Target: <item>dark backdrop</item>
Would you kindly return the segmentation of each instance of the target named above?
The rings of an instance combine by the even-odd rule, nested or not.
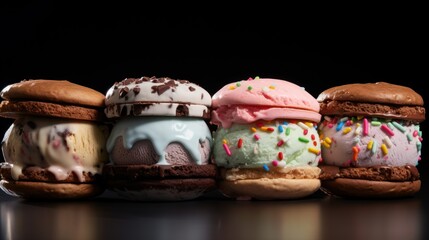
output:
[[[428,94],[424,86],[428,79],[427,68],[428,59],[427,15],[422,12],[424,8],[420,6],[411,7],[386,5],[379,8],[372,6],[307,6],[300,8],[284,5],[255,4],[246,9],[216,2],[206,2],[189,6],[160,2],[160,6],[129,4],[119,0],[108,3],[82,3],[61,1],[61,5],[53,1],[39,1],[23,3],[9,3],[5,1],[0,8],[0,87],[28,78],[63,79],[91,87],[104,93],[113,83],[126,77],[161,76],[190,80],[204,87],[212,94],[219,88],[230,82],[257,76],[286,79],[302,86],[315,97],[323,90],[334,85],[356,82],[367,82],[384,81],[409,86],[422,95],[427,103]],[[419,166],[421,173],[427,173],[427,146],[423,141],[423,160]],[[0,119],[0,131],[4,133],[11,123],[10,119]],[[424,139],[428,123],[423,122],[422,126]]]

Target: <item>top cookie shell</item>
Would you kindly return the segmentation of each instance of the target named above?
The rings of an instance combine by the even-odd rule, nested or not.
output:
[[[387,104],[402,105],[423,106],[424,102],[422,97],[412,89],[408,87],[382,82],[378,82],[374,83],[358,83],[341,85],[324,90],[317,98],[317,102],[323,102],[331,100],[336,101],[344,101],[359,102],[374,103]]]
[[[235,105],[244,105],[270,107],[293,108],[307,110],[314,112],[319,112],[319,104],[314,97],[303,88],[293,83],[281,79],[261,78],[256,78],[249,80],[244,80],[228,84],[223,87],[213,95],[212,107],[215,108],[222,106]]]
[[[178,80],[167,77],[143,77],[139,78],[127,78],[120,82],[115,83],[107,92],[105,98],[106,109],[105,112],[107,117],[111,118],[125,116],[184,116],[209,118],[211,103],[211,95],[204,89],[196,84],[186,80]]]
[[[48,102],[76,105],[94,107],[104,107],[104,95],[96,90],[64,80],[54,80],[33,79],[29,80],[26,80],[6,86],[1,92],[0,94],[3,99],[10,100],[26,100]]]

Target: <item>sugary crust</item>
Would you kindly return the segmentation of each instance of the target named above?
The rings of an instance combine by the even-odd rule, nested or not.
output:
[[[215,178],[217,175],[217,169],[214,164],[202,165],[118,165],[112,165],[108,164],[103,167],[103,176],[108,179],[135,181],[147,179],[189,178]]]
[[[414,195],[420,191],[421,185],[421,180],[411,181],[396,182],[384,181],[375,181],[359,179],[342,178],[338,178],[334,180],[326,180],[322,182],[321,190],[330,195],[339,197],[354,198],[391,198],[410,197]]]
[[[262,200],[289,199],[294,199],[306,197],[314,193],[319,189],[321,184],[319,179],[285,179],[279,178],[275,179],[263,178],[258,179],[250,179],[231,181],[227,181],[223,180],[219,181],[218,186],[219,190],[226,196],[232,198],[250,198]]]
[[[338,101],[346,101],[355,102],[372,103],[400,105],[415,106],[423,106],[423,98],[416,92],[412,89],[408,87],[382,82],[377,82],[375,83],[360,83],[348,84],[337,86],[324,90],[317,98],[317,102],[326,102],[331,100]]]
[[[92,175],[91,173],[83,172],[82,175],[84,180],[81,182],[76,174],[70,173],[67,178],[60,180],[56,179],[55,175],[48,170],[37,167],[27,167],[22,170],[22,174],[19,177],[19,181],[35,181],[39,182],[66,183],[85,183],[100,182],[101,178],[101,175]],[[0,170],[0,174],[1,178],[9,181],[13,180],[11,173],[11,167],[2,167]]]
[[[1,91],[1,97],[7,100],[28,100],[45,102],[49,102],[96,107],[104,107],[104,94],[101,93],[93,89],[64,80],[55,80],[33,79],[31,80],[24,80],[20,82],[9,85]]]
[[[346,167],[342,168],[335,166],[319,165],[319,168],[322,170],[320,176],[320,180],[332,180],[336,178],[362,179],[376,181],[390,181],[394,182],[411,181],[415,181],[420,179],[420,175],[417,168],[415,166],[409,165],[400,167],[398,166],[385,166],[363,167]]]
[[[89,198],[97,196],[103,193],[105,190],[104,186],[99,184],[81,183],[82,184],[64,183],[51,183],[45,182],[23,181],[18,181],[0,180],[0,186],[3,191],[11,195],[28,199],[64,200],[71,199],[78,199]]]
[[[10,118],[17,118],[23,116],[28,116],[30,115],[46,117],[55,117],[73,119],[79,120],[98,121],[104,121],[106,118],[101,108],[97,109],[80,106],[64,104],[44,102],[28,101],[5,101],[0,102],[0,116]]]
[[[371,103],[360,103],[349,101],[336,101],[326,100],[320,103],[320,113],[323,115],[352,116],[369,116],[386,118],[391,119],[401,119],[419,122],[425,121],[425,108],[421,106],[409,105],[411,106],[397,105],[390,105]]]

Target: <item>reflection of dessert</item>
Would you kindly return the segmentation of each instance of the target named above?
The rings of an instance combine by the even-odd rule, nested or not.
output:
[[[210,117],[211,97],[207,91],[195,84],[185,80],[176,80],[169,78],[143,77],[141,78],[128,78],[111,86],[106,95],[106,115],[114,121],[114,126],[107,143],[107,149],[110,155],[111,163],[104,167],[104,173],[109,188],[125,198],[135,200],[184,200],[196,198],[215,187],[216,167],[210,161],[212,138],[209,128],[205,120]]]
[[[422,142],[422,133],[419,125],[425,118],[425,111],[422,97],[410,88],[383,82],[378,83],[348,84],[331,88],[324,91],[317,98],[321,105],[321,114],[325,116],[319,127],[322,144],[322,156],[323,160],[321,177],[323,189],[331,194],[348,197],[396,197],[411,196],[420,190],[421,183],[418,170],[416,166],[420,158]]]
[[[219,188],[226,196],[240,198],[271,199],[287,199],[303,197],[311,194],[318,190],[320,186],[318,162],[320,157],[320,148],[319,137],[315,127],[320,120],[319,105],[314,97],[297,85],[283,80],[259,79],[240,81],[226,85],[213,95],[213,109],[211,122],[219,126],[214,135],[215,140],[213,154],[216,164],[220,169],[221,179],[219,183]]]
[[[26,80],[5,87],[0,94],[4,100],[0,105],[0,115],[4,117],[16,118],[14,122],[7,131],[2,142],[2,149],[5,160],[1,168],[1,185],[3,190],[9,194],[26,198],[79,198],[96,196],[104,191],[103,185],[99,182],[102,166],[108,159],[105,144],[110,130],[99,121],[103,119],[102,111],[104,96],[95,90],[66,81],[54,80]]]

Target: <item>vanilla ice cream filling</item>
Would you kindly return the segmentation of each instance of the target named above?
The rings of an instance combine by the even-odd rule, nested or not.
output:
[[[39,167],[47,170],[53,174],[59,180],[65,180],[71,172],[76,175],[80,181],[84,181],[83,172],[94,174],[101,173],[102,165],[108,158],[105,146],[108,135],[108,127],[89,122],[71,122],[70,120],[29,117],[17,119],[9,128],[4,135],[2,143],[2,150],[5,161],[10,164],[13,179],[18,180],[24,168],[31,166]]]

